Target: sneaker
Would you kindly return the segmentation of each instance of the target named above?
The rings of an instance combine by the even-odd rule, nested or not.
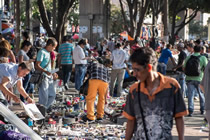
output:
[[[85,122],[89,121],[87,122],[91,123],[95,122],[95,120],[92,120],[88,119],[86,115],[82,117],[82,120]]]
[[[204,115],[204,111],[201,111],[201,115]]]
[[[198,97],[194,97],[194,100],[197,101],[200,99]]]
[[[103,119],[101,118],[97,118],[97,122],[103,122]]]
[[[65,86],[65,90],[69,90],[69,88],[67,84],[65,84],[64,88]]]

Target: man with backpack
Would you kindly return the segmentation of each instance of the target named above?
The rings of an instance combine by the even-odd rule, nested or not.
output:
[[[204,107],[205,99],[203,94],[200,89],[199,85],[203,77],[203,72],[208,62],[208,61],[205,56],[201,56],[200,54],[201,48],[199,45],[195,45],[197,46],[194,46],[194,54],[191,55],[187,57],[184,63],[184,71],[186,75],[187,90],[188,100],[188,107],[189,115],[187,116],[191,117],[193,113],[194,109],[194,96],[196,92],[199,94],[200,102],[200,108],[201,114],[204,114]]]

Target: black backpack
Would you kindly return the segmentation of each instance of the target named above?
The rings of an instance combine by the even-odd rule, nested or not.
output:
[[[185,74],[188,76],[199,76],[201,72],[200,59],[201,56],[197,56],[191,55],[187,62],[186,63],[185,70]]]

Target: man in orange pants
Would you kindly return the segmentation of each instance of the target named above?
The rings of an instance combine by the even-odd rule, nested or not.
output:
[[[87,116],[85,116],[81,119],[86,122],[87,121],[91,122],[95,121],[94,108],[94,103],[97,93],[99,94],[98,102],[97,107],[97,121],[102,121],[103,119],[104,111],[105,97],[107,92],[109,80],[108,72],[108,68],[107,67],[103,65],[103,61],[100,59],[98,59],[98,61],[91,62],[87,69],[88,71],[89,77],[88,94],[86,97],[87,109]]]

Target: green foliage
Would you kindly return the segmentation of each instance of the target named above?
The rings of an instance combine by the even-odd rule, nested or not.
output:
[[[111,9],[110,24],[110,29],[111,33],[113,33],[115,35],[120,35],[118,34],[124,31],[124,27],[123,25],[124,21],[122,16],[120,7],[114,6],[116,5],[111,5]]]
[[[203,26],[201,22],[199,21],[192,20],[189,24],[189,34],[194,35],[192,36],[196,36],[196,38],[203,38],[203,39],[207,38],[208,34],[208,26]]]
[[[75,27],[79,25],[79,5],[78,0],[76,0],[75,4],[74,4],[72,12],[71,10],[70,13],[68,17],[69,23],[70,25],[74,25]]]

